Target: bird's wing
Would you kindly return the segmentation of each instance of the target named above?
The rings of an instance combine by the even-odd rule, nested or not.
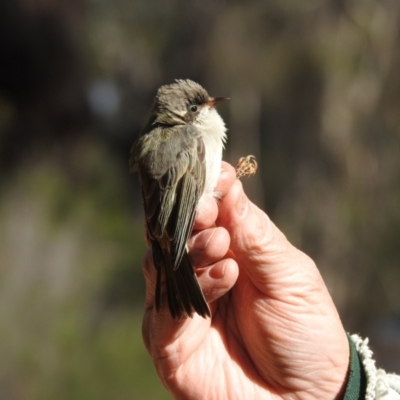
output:
[[[175,126],[163,135],[150,135],[154,138],[158,138],[155,146],[146,146],[154,150],[145,152],[143,159],[145,162],[139,162],[139,172],[141,179],[147,226],[149,237],[153,240],[168,237],[171,244],[171,255],[174,262],[174,269],[178,267],[185,251],[185,247],[192,230],[198,201],[203,193],[206,175],[205,162],[205,150],[200,131],[193,126]]]

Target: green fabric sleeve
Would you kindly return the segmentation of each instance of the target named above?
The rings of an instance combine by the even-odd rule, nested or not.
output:
[[[349,373],[348,382],[344,396],[344,400],[361,400],[365,399],[366,387],[366,375],[360,358],[358,354],[354,343],[351,339],[349,334],[347,334],[350,347],[350,369]]]

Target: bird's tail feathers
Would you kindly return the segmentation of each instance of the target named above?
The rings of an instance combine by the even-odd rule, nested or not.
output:
[[[168,304],[171,314],[174,319],[179,319],[183,316],[187,316],[192,317],[194,311],[203,317],[211,316],[210,311],[187,253],[184,254],[178,268],[174,269],[170,257],[164,257],[159,243],[153,243],[153,255],[154,263],[157,269],[157,277],[155,301],[156,309],[159,310],[161,306],[161,278],[162,270],[165,271]]]

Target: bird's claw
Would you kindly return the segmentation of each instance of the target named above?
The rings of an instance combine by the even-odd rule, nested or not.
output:
[[[249,156],[240,158],[236,166],[236,178],[239,179],[242,177],[249,177],[253,176],[256,172],[258,167],[255,157],[256,156],[250,155]]]

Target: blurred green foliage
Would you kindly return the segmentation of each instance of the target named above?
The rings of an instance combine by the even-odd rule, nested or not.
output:
[[[2,398],[51,399],[86,399],[165,398],[165,392],[155,379],[152,363],[146,353],[141,340],[141,322],[144,293],[140,266],[144,251],[142,224],[132,213],[119,178],[126,172],[120,170],[105,149],[93,143],[87,143],[75,150],[71,157],[85,157],[79,163],[76,180],[65,172],[57,160],[44,156],[30,165],[25,165],[3,186],[0,207],[0,264],[2,268],[0,272],[0,353],[2,357],[0,389]]]
[[[371,334],[379,362],[399,372],[400,341],[388,340],[387,332],[397,335],[397,325],[382,322],[384,318],[396,321],[400,314],[400,205],[400,55],[400,3],[392,0],[254,0],[250,1],[204,0],[133,1],[75,0],[70,2],[11,0],[0,2],[0,360],[0,399],[157,399],[170,398],[156,376],[141,339],[141,318],[144,296],[141,262],[145,249],[140,190],[136,177],[129,177],[127,166],[130,146],[144,124],[157,86],[180,78],[191,78],[203,84],[213,96],[231,96],[230,104],[220,108],[229,129],[229,139],[224,158],[233,164],[242,155],[255,154],[261,167],[254,178],[244,182],[248,195],[271,216],[291,241],[315,259],[337,305],[347,330]]]

